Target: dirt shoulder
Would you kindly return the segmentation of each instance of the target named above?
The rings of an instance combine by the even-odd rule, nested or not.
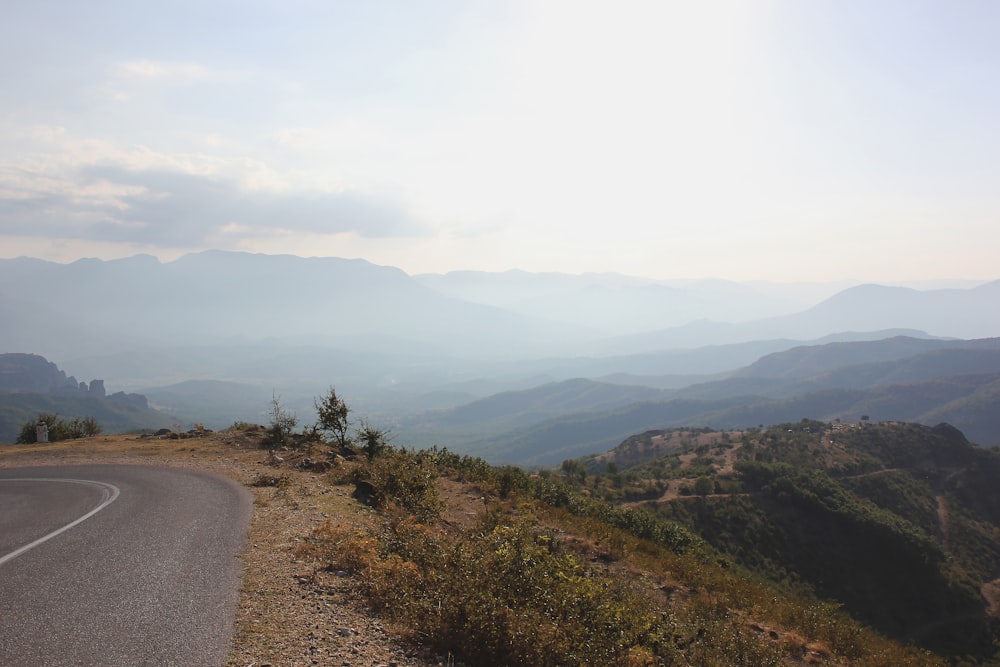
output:
[[[245,551],[241,556],[244,572],[229,667],[328,665],[422,667],[439,663],[424,656],[368,611],[351,594],[348,580],[331,573],[317,572],[315,564],[298,559],[295,548],[328,518],[355,523],[370,520],[370,512],[350,497],[351,488],[330,485],[322,474],[299,470],[284,463],[277,467],[268,463],[268,454],[243,434],[225,432],[182,439],[105,436],[45,445],[0,445],[0,467],[102,463],[154,465],[192,468],[226,475],[248,487],[254,497],[253,514]]]

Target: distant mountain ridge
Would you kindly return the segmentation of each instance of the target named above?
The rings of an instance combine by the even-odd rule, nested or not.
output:
[[[967,289],[926,290],[867,285],[850,288],[806,309],[794,299],[778,298],[754,285],[705,280],[678,287],[626,276],[513,273],[411,277],[399,269],[357,259],[319,258],[208,251],[162,263],[147,254],[109,261],[87,259],[63,265],[26,258],[0,260],[0,350],[29,350],[50,356],[75,357],[146,346],[219,344],[236,337],[255,342],[271,338],[382,351],[389,345],[411,344],[429,354],[514,358],[549,354],[607,356],[775,339],[813,340],[835,332],[904,329],[923,331],[939,337],[976,338],[1000,334],[1000,280]],[[73,318],[73,334],[51,324]],[[669,320],[671,328],[656,328]]]
[[[1000,336],[1000,280],[968,288],[920,290],[864,285],[837,291],[815,304],[803,300],[814,288],[775,290],[762,285],[713,281],[661,282],[610,274],[567,275],[525,273],[410,276],[398,269],[355,259],[301,257],[212,251],[187,255],[168,263],[143,255],[112,261],[82,260],[65,265],[30,259],[0,260],[0,351],[24,351],[59,359],[134,391],[156,391],[171,406],[195,405],[216,424],[263,408],[236,409],[236,401],[277,393],[294,409],[308,415],[314,398],[332,385],[351,399],[358,413],[408,428],[424,410],[446,411],[484,400],[462,410],[488,418],[482,424],[448,425],[460,442],[486,448],[501,428],[519,432],[519,443],[532,439],[523,429],[568,415],[625,410],[631,405],[683,399],[687,415],[715,414],[743,403],[789,400],[798,394],[923,382],[943,372],[989,371],[993,366],[987,350],[911,360],[859,357],[853,367],[842,359],[801,358],[795,367],[765,374],[762,357],[813,341],[871,339],[907,334],[910,339]],[[492,411],[493,394],[553,384],[518,411]],[[415,431],[422,441],[433,445],[432,418]],[[597,387],[557,383],[581,378],[601,384]],[[191,381],[217,382],[218,396]],[[930,352],[938,343],[904,343]],[[685,324],[649,331],[667,321]],[[760,360],[756,370],[733,373]]]
[[[527,390],[503,392],[441,413],[441,418],[437,423],[442,426],[454,426],[473,425],[481,427],[497,420],[503,423],[522,423],[544,419],[553,416],[596,409],[608,410],[637,402],[658,400],[663,397],[664,392],[640,386],[626,387],[582,379],[574,379],[556,383],[551,383]]]
[[[876,420],[896,420],[932,424],[944,421],[954,424],[980,445],[1000,444],[1000,338],[965,341],[923,340],[896,336],[888,340],[802,346],[769,355],[722,380],[642,396],[630,402],[626,396],[637,396],[637,387],[599,388],[600,383],[565,382],[489,398],[440,414],[427,414],[425,423],[414,422],[414,432],[459,437],[469,450],[490,460],[549,466],[564,459],[610,448],[631,435],[656,428],[683,427],[739,428],[799,420],[805,417],[822,420],[857,420],[863,413]],[[476,431],[458,429],[453,417],[474,408],[481,427],[507,424],[507,431]],[[533,420],[532,401],[549,406],[568,406],[564,412]],[[605,396],[605,403],[585,407],[583,399],[574,402],[566,395],[574,391]],[[881,358],[893,360],[865,363],[858,360]],[[549,400],[551,395],[561,396],[558,404]]]
[[[737,323],[700,319],[681,326],[643,334],[634,344],[641,344],[647,349],[729,344],[743,341],[788,338],[811,340],[833,332],[848,331],[873,331],[897,328],[906,328],[926,332],[933,336],[969,339],[997,336],[1000,331],[1000,279],[969,289],[951,289],[920,291],[907,288],[865,285],[847,289],[812,307],[796,313]]]
[[[961,338],[982,338],[996,335],[1000,314],[1000,279],[969,289],[948,289],[919,291],[913,289],[869,284],[847,289],[801,313],[782,317],[777,321],[794,326],[800,324],[821,330],[846,319],[861,323],[860,330],[881,329],[899,325],[905,319],[908,326],[942,336],[953,336]]]
[[[800,378],[847,365],[884,362],[910,357],[932,350],[977,347],[1000,348],[1000,339],[987,339],[978,341],[958,342],[936,339],[920,339],[907,336],[895,336],[879,340],[847,343],[833,342],[827,344],[802,346],[766,355],[735,373],[733,377],[749,377]]]
[[[72,317],[79,336],[69,337],[63,331],[59,353],[104,353],[127,346],[217,342],[236,336],[259,340],[269,337],[310,338],[330,342],[353,337],[355,346],[373,334],[396,335],[399,340],[432,345],[447,353],[470,351],[503,356],[508,349],[545,349],[548,340],[575,341],[582,335],[573,327],[530,319],[495,308],[449,298],[417,283],[399,269],[374,265],[363,260],[259,255],[214,251],[188,255],[164,264],[147,255],[112,261],[82,260],[66,265],[20,260],[0,260],[0,314],[20,312],[16,326],[0,332],[0,349],[29,349],[35,342],[56,346],[44,328],[61,313]],[[33,312],[31,304],[46,304],[38,317],[23,317]]]
[[[553,273],[453,271],[443,275],[425,274],[414,276],[417,281],[447,295],[469,301],[496,306],[528,316],[561,320],[608,335],[660,329],[707,317],[741,321],[800,310],[806,304],[802,301],[773,295],[762,289],[741,283],[718,280],[691,281],[681,286],[616,274],[592,274],[572,275]]]

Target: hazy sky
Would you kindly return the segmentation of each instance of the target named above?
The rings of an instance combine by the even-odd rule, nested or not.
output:
[[[61,261],[149,253],[166,260],[203,248],[364,258],[415,273],[455,270],[612,271],[661,278],[820,280],[851,278],[888,282],[926,278],[1000,278],[1000,2],[955,0],[622,1],[476,0],[65,2],[15,0],[4,4],[0,41],[0,257],[28,255]]]

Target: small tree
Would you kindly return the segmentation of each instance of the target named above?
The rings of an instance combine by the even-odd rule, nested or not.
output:
[[[711,494],[714,490],[715,486],[711,478],[705,476],[701,476],[696,479],[693,490],[695,494],[703,497]]]
[[[76,438],[91,437],[100,434],[102,430],[100,426],[93,417],[88,416],[82,419],[75,418],[66,424],[67,433],[69,438]]]
[[[384,430],[376,428],[364,420],[357,433],[357,439],[370,462],[377,456],[383,452],[388,446],[387,439],[387,434]]]
[[[45,412],[39,414],[36,419],[25,422],[22,427],[16,442],[19,444],[32,444],[37,442],[37,433],[36,429],[39,423],[45,422],[48,431],[49,441],[55,441],[57,433],[57,425],[60,421],[57,413]]]
[[[569,478],[577,478],[581,483],[585,481],[587,476],[587,471],[585,466],[577,460],[573,459],[567,459],[562,462],[561,467],[564,474]]]
[[[282,404],[279,396],[273,393],[267,414],[269,418],[268,433],[266,444],[274,446],[285,446],[291,444],[292,437],[298,420],[294,413],[289,412]]]
[[[314,402],[318,417],[317,428],[330,438],[342,449],[347,447],[351,441],[349,434],[350,425],[349,418],[349,408],[343,399],[338,396],[335,389],[331,386],[327,394]]]

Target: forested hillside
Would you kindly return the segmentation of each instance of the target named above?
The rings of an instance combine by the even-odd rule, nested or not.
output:
[[[973,446],[958,430],[944,423],[934,427],[902,423],[826,423],[804,420],[768,428],[729,432],[680,430],[652,431],[632,437],[605,454],[565,462],[563,468],[592,494],[612,502],[646,506],[661,517],[681,523],[737,562],[786,588],[837,602],[854,617],[895,638],[924,646],[946,655],[992,655],[1000,599],[996,594],[1000,567],[1000,451]]]

